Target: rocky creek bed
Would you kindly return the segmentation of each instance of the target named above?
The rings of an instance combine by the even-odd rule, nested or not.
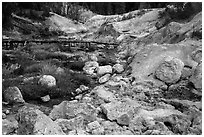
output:
[[[70,43],[41,43],[31,42],[17,45],[17,47],[11,46],[2,47],[2,134],[11,135],[49,135],[53,134],[60,135],[169,135],[185,135],[189,134],[198,135],[202,134],[202,37],[199,37],[202,32],[202,12],[198,13],[186,22],[179,22],[172,19],[166,23],[167,17],[159,18],[159,13],[165,9],[152,9],[143,11],[141,15],[139,10],[132,13],[134,16],[126,18],[127,14],[115,16],[107,16],[97,15],[91,18],[84,24],[90,31],[85,33],[73,33],[78,37],[82,37],[84,41],[93,40],[99,42],[88,46],[81,43],[76,44]],[[99,43],[114,43],[117,45],[105,44]],[[60,41],[59,37],[55,41]],[[11,38],[11,35],[6,35]]]

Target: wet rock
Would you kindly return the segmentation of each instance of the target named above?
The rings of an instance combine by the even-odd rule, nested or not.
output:
[[[44,102],[49,102],[50,100],[50,96],[48,95],[41,97],[41,100]]]
[[[69,131],[77,129],[83,129],[83,125],[84,119],[82,116],[79,116],[72,119],[67,120],[69,119],[58,119],[54,121],[62,128],[62,129],[64,133],[68,134],[69,132]]]
[[[107,82],[110,78],[111,75],[110,74],[106,74],[100,78],[99,81],[100,84]]]
[[[165,58],[164,62],[160,64],[160,65],[157,69],[155,73],[155,76],[162,81],[166,83],[175,83],[180,79],[184,65],[184,63],[180,60],[176,58],[170,57],[170,56],[166,58]]]
[[[12,120],[12,121],[7,119],[3,119],[2,122],[2,135],[7,135],[15,133],[14,132],[18,127],[18,122],[16,120]]]
[[[99,97],[101,98],[106,102],[110,102],[115,100],[116,98],[113,93],[109,91],[103,86],[99,86],[95,87],[92,91],[94,93]]]
[[[6,89],[3,93],[3,95],[5,102],[8,102],[9,104],[24,103],[25,103],[25,102],[21,93],[21,92],[18,87],[10,87]]]
[[[195,69],[192,76],[190,77],[190,81],[194,84],[195,88],[201,90],[202,88],[202,63],[200,63]]]
[[[88,61],[90,62],[86,62],[84,68],[83,66],[83,70],[86,74],[93,75],[98,67],[99,67],[99,64],[95,61]]]
[[[53,87],[56,86],[56,80],[53,76],[49,75],[44,75],[39,79],[38,83],[45,86],[49,87]]]
[[[99,75],[103,75],[108,73],[112,73],[112,67],[109,65],[105,65],[107,66],[99,66],[97,70],[97,74]]]
[[[54,120],[61,118],[64,119],[71,119],[80,115],[83,115],[84,119],[89,122],[93,121],[95,120],[97,115],[96,110],[93,106],[89,104],[70,101],[64,101],[58,105],[54,106],[54,107],[50,114],[49,115],[50,118]]]
[[[101,108],[104,114],[106,114],[107,118],[112,121],[113,120],[117,120],[117,123],[123,125],[129,125],[130,120],[131,121],[133,114],[134,110],[138,108],[140,106],[137,102],[130,100],[126,100],[128,101],[121,102],[117,102],[117,101],[105,104],[103,104],[102,103]]]
[[[113,71],[114,70],[118,73],[122,73],[124,70],[123,65],[119,64],[115,64],[113,67]]]
[[[16,132],[20,135],[31,135],[29,134],[36,135],[64,135],[64,133],[60,127],[56,122],[52,121],[49,117],[44,114],[39,110],[32,107],[28,107],[26,106],[22,108],[18,111],[17,120],[18,118],[19,127],[17,131],[19,132]]]

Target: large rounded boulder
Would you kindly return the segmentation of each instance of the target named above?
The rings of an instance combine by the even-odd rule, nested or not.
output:
[[[182,71],[184,67],[184,63],[179,59],[168,56],[168,57],[164,59],[164,60],[159,66],[155,72],[155,74],[156,78],[157,78],[162,81],[168,84],[175,83],[180,79],[182,72]]]

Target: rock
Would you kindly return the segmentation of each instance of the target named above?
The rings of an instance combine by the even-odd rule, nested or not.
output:
[[[7,115],[11,112],[7,109],[6,111],[5,111],[6,116]]]
[[[57,119],[55,122],[61,127],[64,132],[64,133],[68,134],[70,132],[68,131],[79,129],[83,129],[83,125],[84,119],[82,116],[79,116],[72,119],[67,120],[69,119]]]
[[[75,96],[76,101],[77,100],[81,100],[82,96],[82,94],[78,94],[80,95]]]
[[[132,115],[127,113],[126,113],[124,114],[123,114],[119,117],[117,119],[117,123],[121,125],[129,125]]]
[[[39,79],[38,83],[45,86],[49,87],[53,87],[56,86],[56,80],[53,76],[49,75],[44,75]]]
[[[83,116],[86,121],[90,121],[90,122],[95,120],[97,115],[96,110],[93,106],[89,104],[76,102],[74,101],[75,102],[68,101],[64,101],[58,105],[55,106],[49,115],[50,118],[54,120],[61,118],[62,119],[71,119],[80,115],[84,115]]]
[[[58,67],[55,72],[56,75],[61,75],[65,74],[65,70],[63,68],[59,67]]]
[[[103,127],[99,127],[101,128],[94,129],[92,132],[93,135],[104,135],[104,128]]]
[[[98,121],[96,121],[89,123],[87,126],[87,131],[89,132],[93,130],[95,130],[101,127]]]
[[[49,102],[50,101],[50,97],[51,96],[47,95],[43,97],[41,97],[41,100],[44,102]]]
[[[184,63],[179,59],[175,58],[168,56],[170,57],[165,58],[164,62],[161,63],[155,72],[155,76],[162,81],[169,84],[170,83],[175,83],[180,79],[184,65]]]
[[[191,121],[185,117],[180,115],[176,115],[174,114],[172,115],[166,116],[159,118],[155,119],[158,121],[162,121],[167,127],[171,129],[171,131],[175,134],[179,134],[184,135],[188,134],[188,131],[191,124]]]
[[[99,66],[99,64],[95,61],[88,61],[87,63],[86,61],[84,68],[83,66],[83,70],[86,74],[93,75],[96,70]]]
[[[192,76],[190,77],[190,81],[194,84],[195,88],[201,90],[202,88],[202,63],[201,63],[198,65],[197,66],[194,71]]]
[[[80,85],[79,90],[80,88],[82,92],[89,90],[89,87],[88,87],[84,85]]]
[[[79,88],[76,89],[74,94],[81,94],[82,92],[83,91]]]
[[[18,127],[18,122],[16,120],[12,120],[12,121],[7,119],[3,119],[2,122],[2,135],[7,135],[15,133],[14,132]]]
[[[2,119],[6,119],[6,117],[7,117],[5,113],[2,113]]]
[[[117,123],[123,125],[129,125],[129,123],[131,120],[133,116],[135,108],[136,109],[138,109],[139,105],[140,106],[137,102],[130,100],[126,100],[128,101],[120,102],[113,102],[105,104],[103,104],[102,103],[101,108],[104,114],[106,114],[107,118],[112,121],[113,120],[117,120]]]
[[[105,65],[107,66],[99,66],[97,70],[97,74],[99,75],[103,75],[108,73],[112,73],[112,67],[109,65]]]
[[[103,121],[101,124],[101,125],[104,129],[104,134],[107,135],[133,135],[133,133],[129,130],[126,129],[128,128],[124,128],[120,126],[115,122],[107,121]]]
[[[16,87],[10,87],[6,89],[3,93],[3,95],[5,102],[8,102],[9,104],[24,103],[25,103],[25,102],[21,93],[21,92],[18,87],[14,86]]]
[[[103,121],[101,124],[102,127],[104,127],[105,133],[106,134],[107,134],[116,130],[120,128],[120,127],[116,122],[112,122],[107,120],[108,121]]]
[[[32,107],[29,107],[25,106],[19,110],[17,115],[18,123],[19,123],[18,125],[19,127],[17,131],[19,132],[16,132],[20,135],[64,135],[64,133],[61,128],[57,123],[53,121],[47,116],[42,112],[39,110]]]
[[[113,71],[114,70],[118,73],[122,73],[124,70],[123,65],[119,64],[115,64],[113,67]]]
[[[158,119],[161,119],[174,115],[182,117],[185,117],[186,115],[177,110],[173,109],[162,109],[146,110],[141,108],[134,112],[134,118],[130,121],[129,128],[132,131],[136,133],[140,134],[147,129],[151,129],[152,126],[155,126],[155,121],[162,121]]]
[[[70,131],[68,135],[89,135],[87,132],[81,129],[78,129]]]
[[[185,79],[189,78],[192,74],[192,69],[185,67],[184,67],[182,71],[181,79]]]
[[[96,61],[97,63],[98,59],[96,55],[96,54],[93,54],[89,56],[90,60],[92,61]]]
[[[109,91],[103,86],[99,86],[95,87],[92,91],[94,93],[99,97],[101,98],[106,102],[110,102],[115,100],[116,98],[113,93]]]
[[[111,75],[110,74],[106,74],[100,78],[99,81],[100,84],[107,82],[110,78]]]
[[[82,98],[82,102],[85,103],[91,102],[93,100],[91,99],[93,98],[89,97],[86,96]]]
[[[169,86],[168,90],[169,91],[164,93],[165,98],[170,99],[177,99],[175,98],[183,100],[197,101],[199,101],[203,98],[202,97],[201,91],[198,91],[193,88],[193,86],[194,86],[192,82],[189,82],[189,80],[182,80],[177,83],[170,86]]]

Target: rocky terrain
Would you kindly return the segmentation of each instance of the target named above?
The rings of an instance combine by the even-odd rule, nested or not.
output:
[[[95,15],[87,19],[85,23],[78,23],[54,13],[43,22],[38,23],[25,17],[21,17],[13,14],[13,21],[17,28],[12,31],[3,31],[3,40],[14,40],[25,41],[40,39],[46,41],[55,40],[59,42],[29,42],[15,46],[8,44],[2,46],[2,134],[7,135],[112,135],[202,135],[202,12],[197,12],[193,15],[185,19],[180,20],[176,18],[170,9],[146,9],[133,11],[122,15]],[[29,34],[22,33],[22,30],[27,25]],[[45,31],[38,33],[35,31],[42,27],[46,27]],[[70,40],[75,41],[79,41],[76,43],[71,42],[65,43],[59,41],[66,41]],[[79,42],[86,40],[88,44]],[[58,32],[55,37],[52,32]],[[53,36],[44,36],[48,34]]]

